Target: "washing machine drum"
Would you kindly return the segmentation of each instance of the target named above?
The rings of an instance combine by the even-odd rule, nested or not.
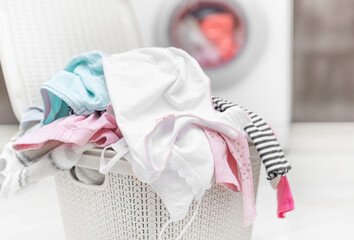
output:
[[[261,12],[254,2],[247,0],[169,0],[162,5],[160,11],[156,19],[156,29],[155,40],[158,46],[173,46],[184,49],[196,59],[211,78],[213,88],[220,88],[236,82],[249,72],[256,63],[264,46],[265,36],[265,22]]]

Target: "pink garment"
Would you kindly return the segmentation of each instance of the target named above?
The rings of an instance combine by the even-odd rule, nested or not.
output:
[[[286,176],[282,176],[279,183],[278,184],[277,189],[278,209],[277,211],[279,219],[280,218],[285,218],[285,213],[286,213],[295,209],[294,202],[294,201],[288,181]]]
[[[35,149],[39,149],[49,143],[70,143],[82,146],[89,142],[93,142],[96,146],[103,147],[107,146],[118,141],[122,136],[117,124],[112,110],[109,105],[106,112],[96,112],[87,116],[71,115],[57,120],[47,125],[45,125],[39,129],[28,134],[20,138],[14,143],[13,148],[20,151]]]
[[[293,211],[295,208],[294,200],[292,194],[291,189],[286,176],[281,176],[280,180],[277,186],[277,194],[278,208],[277,210],[278,218],[285,218],[285,214],[288,212]],[[270,127],[273,132],[273,133],[277,140],[278,140],[274,130],[273,129],[271,125]]]
[[[213,131],[207,129],[203,129],[207,137],[213,154],[214,162],[214,170],[216,183],[224,186],[230,190],[237,192],[241,191],[240,185],[237,174],[236,164],[232,164],[232,156],[228,148],[226,143],[222,137],[217,133]]]
[[[204,127],[204,131],[207,137],[214,157],[215,175],[216,183],[221,184],[230,190],[237,192],[242,191],[243,207],[243,226],[245,227],[253,223],[254,219],[257,215],[255,205],[253,186],[251,165],[249,157],[249,151],[248,142],[246,138],[240,135],[236,139],[232,139],[221,133],[219,134]],[[239,179],[239,173],[241,178],[241,182]]]

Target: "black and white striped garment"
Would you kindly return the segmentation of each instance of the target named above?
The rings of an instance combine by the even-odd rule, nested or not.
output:
[[[271,180],[280,175],[282,176],[286,174],[291,168],[291,167],[286,159],[283,151],[279,143],[276,138],[274,133],[270,126],[260,117],[258,115],[243,108],[234,103],[228,101],[218,97],[213,96],[212,99],[215,109],[221,112],[225,111],[228,109],[236,106],[242,108],[249,116],[252,123],[248,125],[243,130],[248,134],[256,148],[263,163],[266,169],[268,177],[267,179]]]

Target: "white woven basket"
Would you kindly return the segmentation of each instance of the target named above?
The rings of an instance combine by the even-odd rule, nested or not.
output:
[[[163,225],[169,218],[169,214],[161,200],[149,185],[139,182],[132,174],[129,164],[122,160],[115,169],[107,175],[104,182],[101,186],[92,186],[81,183],[74,179],[70,172],[64,172],[56,176],[56,181],[67,240],[156,240]],[[188,240],[249,240],[251,236],[252,226],[245,228],[241,227],[242,219],[242,206],[241,193],[234,193],[221,186],[214,185],[205,195],[199,209],[197,216],[181,239]],[[196,207],[195,201],[190,208],[187,218],[182,221],[173,223],[167,228],[163,235],[163,239],[176,239],[189,220]],[[255,196],[257,191],[260,167],[260,160],[254,147],[250,147],[250,152],[253,174]],[[97,157],[91,155],[91,160]]]
[[[40,105],[39,86],[65,65],[72,56],[95,49],[113,53],[141,47],[133,14],[128,0],[0,0],[0,56],[4,75],[14,111],[19,120],[27,105]],[[121,161],[113,171],[107,175],[104,184],[100,186],[85,185],[77,181],[67,172],[58,175],[56,179],[67,240],[133,240],[138,239],[155,240],[162,226],[169,218],[168,212],[157,195],[151,187],[136,180],[132,175],[131,169],[125,161]],[[242,205],[240,193],[233,193],[220,186],[215,186],[205,194],[196,218],[183,236],[183,240],[245,240],[250,239],[252,227],[241,228]],[[189,216],[183,221],[171,224],[164,233],[164,239],[175,239],[188,221],[195,207],[195,203],[191,207]],[[251,148],[251,157],[254,181],[254,190],[257,192],[260,165],[260,161],[254,148]],[[96,154],[86,154],[82,160],[88,160],[84,165],[90,168],[98,169],[100,151]]]

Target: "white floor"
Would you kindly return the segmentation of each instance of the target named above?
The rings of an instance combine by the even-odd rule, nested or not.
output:
[[[286,219],[279,219],[275,218],[276,210],[276,193],[270,189],[265,181],[261,181],[257,201],[258,217],[255,224],[252,240],[289,240],[310,239],[331,240],[335,239],[350,240],[354,239],[354,156],[354,123],[350,124],[293,124],[291,131],[290,147],[287,155],[293,167],[288,177],[291,185],[295,203],[295,211],[288,214]]]
[[[264,171],[262,173],[257,202],[258,217],[254,226],[253,240],[284,240],[313,239],[330,240],[334,239],[349,240],[354,239],[354,145],[354,124],[314,124],[293,124],[291,131],[290,147],[287,155],[292,164],[293,169],[289,175],[289,179],[295,200],[296,210],[288,214],[287,219],[276,219],[276,193],[267,182]],[[53,178],[50,178],[20,192],[9,199],[0,199],[0,240],[26,240],[30,239],[43,240],[64,240],[64,235]],[[17,129],[13,126],[0,126],[0,150]]]
[[[34,185],[20,191],[8,199],[0,198],[0,240],[30,240],[34,239],[39,240],[64,240],[65,238],[64,231],[60,215],[60,211],[53,178],[49,178]],[[0,125],[0,149],[2,149],[4,145],[15,133],[17,130],[17,126],[8,126]]]

